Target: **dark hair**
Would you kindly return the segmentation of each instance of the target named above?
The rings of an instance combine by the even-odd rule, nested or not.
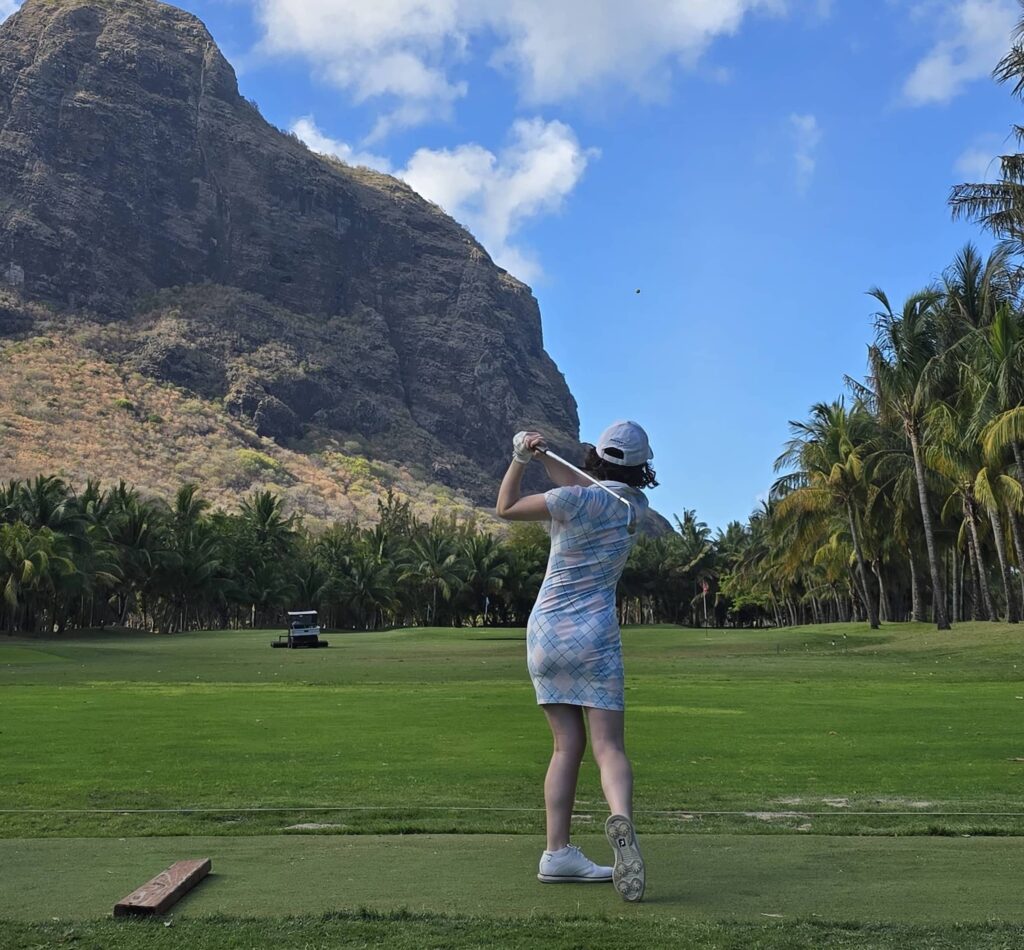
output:
[[[655,472],[647,462],[634,466],[627,466],[612,463],[600,457],[593,446],[587,446],[582,468],[589,474],[599,480],[610,480],[622,482],[634,488],[652,488],[658,485]],[[609,452],[618,451],[609,448]]]

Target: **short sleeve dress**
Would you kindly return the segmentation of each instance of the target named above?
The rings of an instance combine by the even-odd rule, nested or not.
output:
[[[570,486],[549,490],[544,496],[551,519],[551,547],[546,574],[527,625],[527,660],[539,704],[566,704],[613,710],[624,710],[624,682],[620,632],[616,609],[616,587],[636,537],[628,534],[626,508],[598,486]],[[602,483],[634,505],[639,521],[649,505],[643,492],[619,482],[607,481]]]

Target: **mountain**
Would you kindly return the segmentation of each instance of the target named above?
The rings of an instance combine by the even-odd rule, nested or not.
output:
[[[328,447],[415,469],[480,504],[492,503],[515,430],[535,426],[571,452],[578,444],[577,407],[558,368],[544,350],[539,309],[529,288],[496,265],[465,228],[394,178],[316,155],[295,137],[273,127],[239,94],[234,71],[197,17],[154,0],[29,0],[0,27],[0,283],[0,334],[10,339],[44,336],[129,379],[163,384],[242,424],[251,437],[293,452],[323,451]],[[52,444],[59,445],[60,419],[53,420]]]

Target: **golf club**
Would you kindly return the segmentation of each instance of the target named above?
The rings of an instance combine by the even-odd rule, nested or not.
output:
[[[627,507],[627,533],[633,535],[636,531],[636,513],[632,504],[620,495],[603,484],[595,478],[546,448],[537,448],[535,451],[546,456],[563,465],[578,475],[586,479],[617,499]]]

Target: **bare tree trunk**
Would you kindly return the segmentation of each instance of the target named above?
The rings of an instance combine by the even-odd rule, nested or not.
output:
[[[851,569],[850,574],[850,580],[851,622],[858,622],[861,617],[863,598],[863,590],[862,586],[859,582],[855,571]]]
[[[1013,537],[1016,554],[1018,571],[1018,576],[1021,588],[1022,606],[1024,606],[1024,532],[1022,532],[1021,519],[1014,510],[1010,509],[1009,514],[1011,530]]]
[[[847,510],[856,559],[869,620],[870,629],[879,629],[879,619],[877,608],[873,602],[867,578],[867,571],[852,503],[847,500]]]
[[[949,630],[950,626],[947,613],[946,594],[941,574],[935,541],[931,512],[927,496],[924,469],[916,424],[909,424],[906,428],[912,447],[917,485],[923,523],[930,570],[932,578],[933,611],[938,629]]]
[[[976,621],[982,619],[984,609],[979,592],[978,572],[976,555],[973,541],[968,530],[967,535],[967,556],[968,580],[965,588],[966,592],[965,619]]]
[[[972,620],[988,620],[991,615],[987,612],[989,599],[982,595],[983,571],[978,554],[976,542],[976,532],[972,530],[971,522],[965,504],[965,518],[968,530],[967,534],[968,546],[972,575]]]
[[[967,541],[964,568],[964,619],[979,620],[981,611],[980,602],[978,592],[977,571],[973,543],[968,532],[966,537]]]
[[[967,502],[966,512],[968,519],[968,524],[975,550],[977,562],[978,581],[982,598],[987,615],[986,619],[992,621],[998,621],[998,617],[991,597],[991,593],[988,585],[984,562],[981,554],[982,550],[977,528],[977,521],[973,498]]]
[[[1018,470],[1018,480],[1024,480],[1024,447],[1020,443],[1014,442],[1013,445],[1013,450]]]
[[[1005,546],[1005,536],[1002,522],[997,507],[989,511],[1001,574],[1007,610],[1007,622],[1011,624],[1019,623],[1019,616],[1010,577],[1009,566]]]
[[[962,557],[958,546],[955,542],[951,552],[952,560],[953,602],[953,622],[959,622],[963,620],[962,605],[963,594]]]
[[[882,563],[880,558],[877,558],[872,561],[872,571],[878,583],[878,613],[880,622],[891,622],[893,618],[891,606],[886,588],[884,575],[882,569]]]
[[[911,595],[912,599],[911,618],[912,622],[921,622],[925,619],[922,610],[919,574],[917,562],[913,552],[912,548],[908,547],[908,556],[911,578]]]

